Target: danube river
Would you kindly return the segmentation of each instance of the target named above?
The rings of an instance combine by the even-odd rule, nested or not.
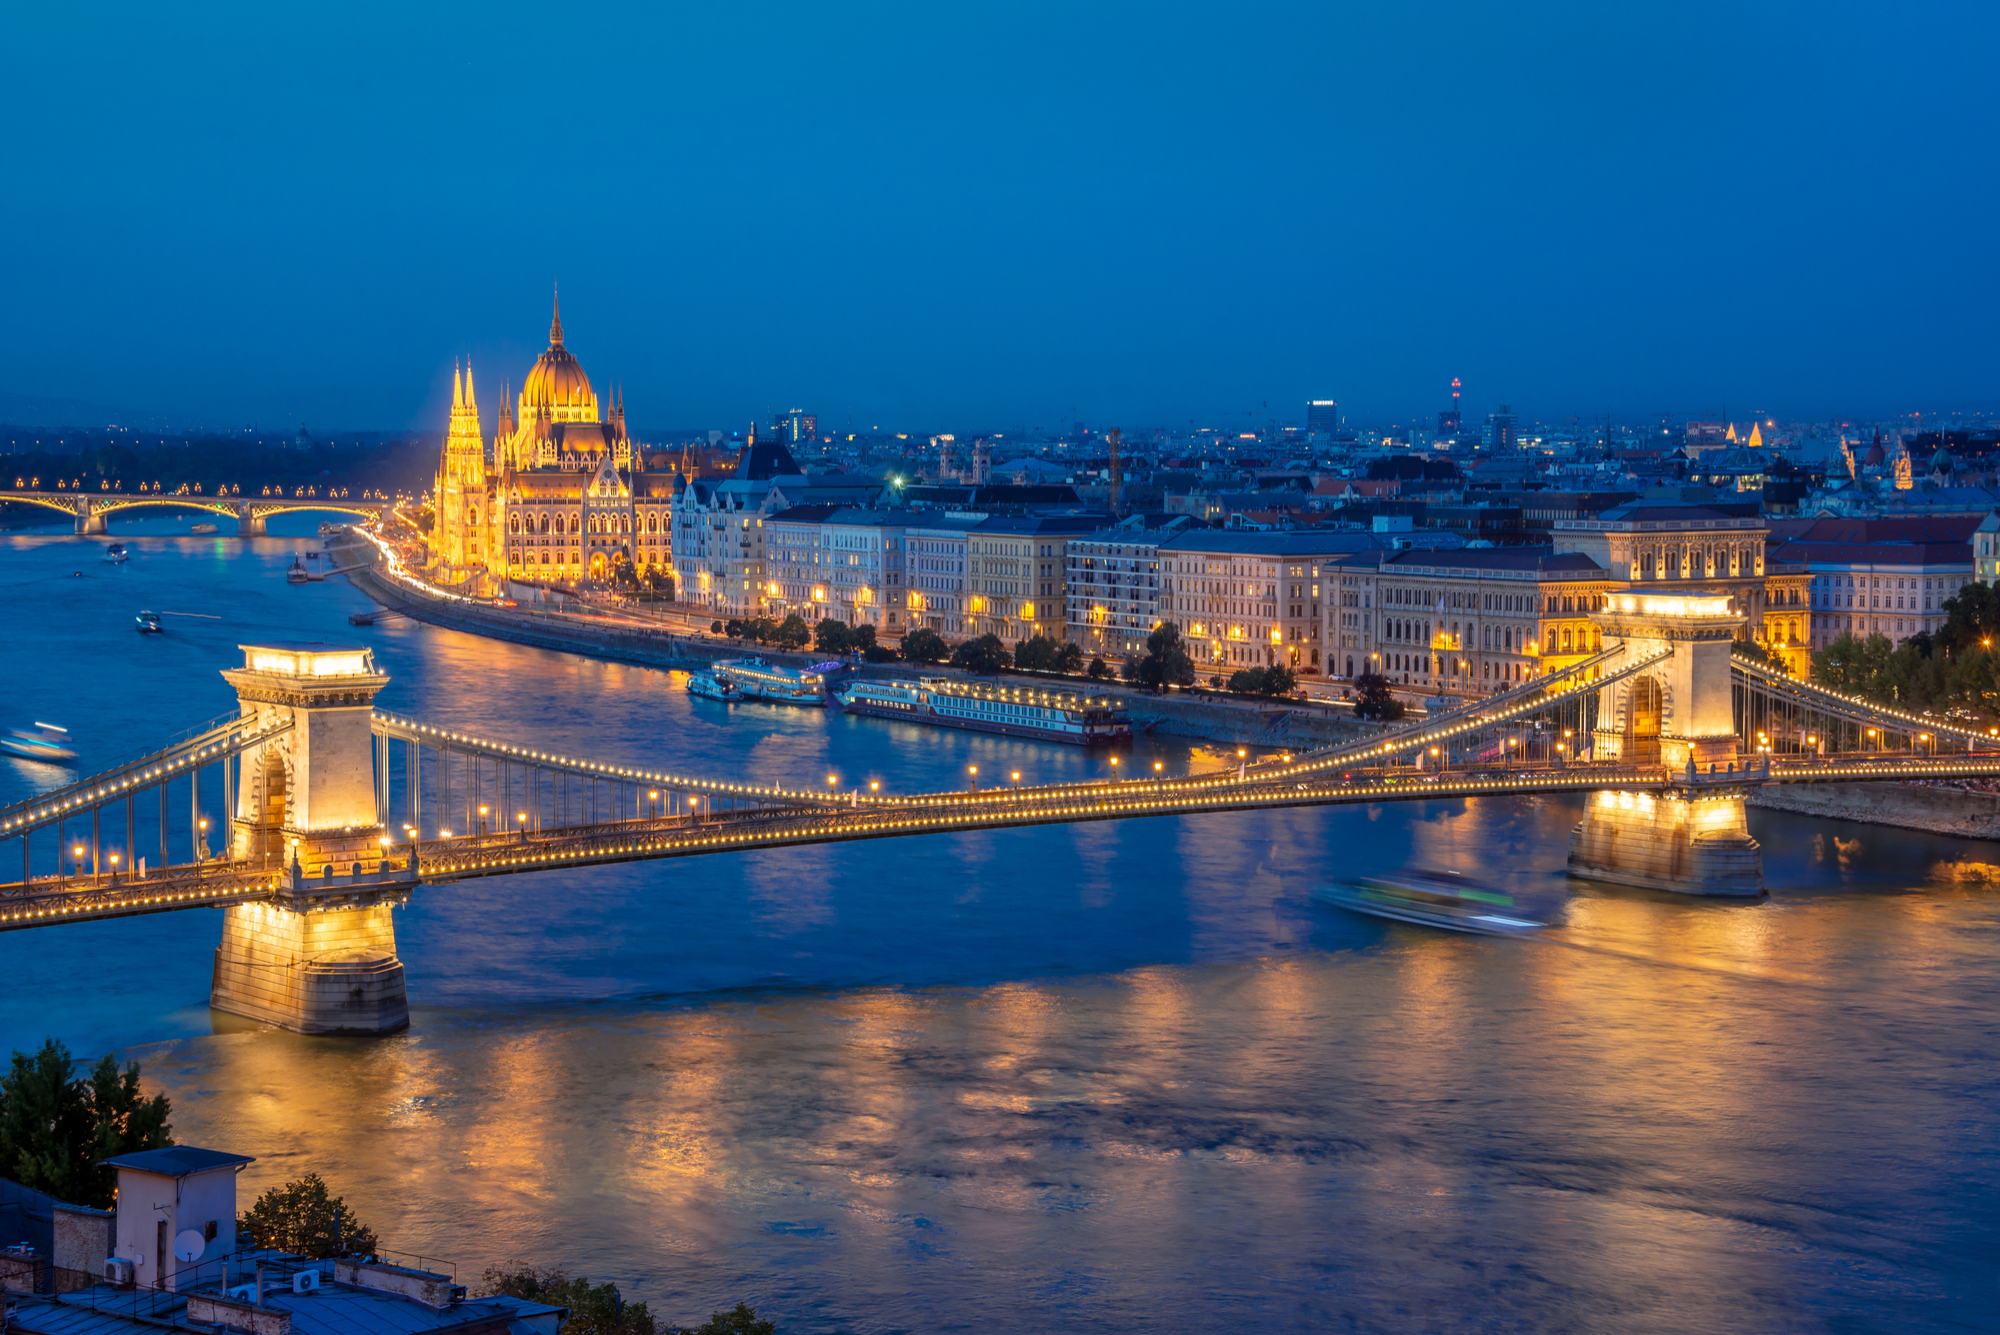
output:
[[[221,917],[213,910],[0,935],[0,1051],[59,1034],[82,1054],[122,1050],[173,1098],[178,1139],[254,1155],[242,1198],[310,1169],[326,1176],[391,1247],[455,1260],[462,1281],[515,1257],[611,1281],[677,1323],[745,1298],[792,1331],[1102,1330],[1751,1331],[1994,1329],[2000,1309],[2000,1141],[1995,1056],[2000,968],[2000,846],[1753,812],[1773,893],[1762,903],[1699,902],[1577,886],[1562,875],[1574,801],[1512,799],[1168,819],[960,835],[518,876],[421,889],[397,920],[414,1015],[407,1034],[377,1041],[307,1039],[212,1014],[204,1004]],[[268,638],[362,639],[391,676],[383,707],[572,754],[797,783],[878,780],[891,793],[1021,770],[1025,782],[1100,773],[1101,756],[823,713],[692,701],[672,677],[404,624],[351,630],[362,596],[339,582],[292,588],[281,571],[307,539],[176,538],[166,520],[119,527],[137,554],[124,568],[99,564],[100,539],[0,536],[8,725],[63,723],[94,769],[229,708],[237,643]],[[1355,919],[1312,901],[1325,879],[1415,861],[1491,876],[1563,925],[1540,943],[1468,939]],[[1178,772],[1224,763],[1199,747],[1141,742],[1134,761]],[[0,761],[0,802],[52,785],[58,774]],[[170,612],[163,638],[133,634],[139,607]]]

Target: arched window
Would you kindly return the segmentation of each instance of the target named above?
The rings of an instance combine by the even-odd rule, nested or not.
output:
[[[580,533],[581,519],[579,515],[572,513],[569,522],[569,530],[570,534],[575,535]]]

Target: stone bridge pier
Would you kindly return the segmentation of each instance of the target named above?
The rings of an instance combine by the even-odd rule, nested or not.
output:
[[[1593,745],[1594,758],[1664,765],[1677,781],[1650,793],[1594,793],[1572,835],[1570,872],[1587,879],[1688,894],[1737,897],[1762,895],[1761,849],[1747,831],[1746,780],[1739,766],[1732,694],[1731,644],[1746,620],[1721,595],[1654,595],[1633,588],[1607,596],[1605,609],[1594,616],[1608,648],[1623,644],[1625,664],[1656,660],[1652,667],[1601,689]]]
[[[95,511],[90,500],[84,497],[78,497],[75,503],[74,531],[76,535],[105,535],[108,531],[105,515]]]
[[[244,644],[245,666],[222,673],[237,691],[244,715],[287,718],[293,726],[242,757],[230,833],[230,856],[241,866],[270,868],[279,887],[269,901],[229,906],[215,960],[210,1003],[214,1008],[302,1033],[364,1035],[397,1031],[409,1025],[403,963],[398,959],[391,912],[415,886],[415,867],[392,863],[376,805],[371,718],[373,698],[389,678],[376,670],[366,647],[313,643]]]
[[[254,513],[252,505],[248,501],[237,504],[238,527],[237,534],[238,538],[250,538],[266,535],[266,521],[264,517]]]

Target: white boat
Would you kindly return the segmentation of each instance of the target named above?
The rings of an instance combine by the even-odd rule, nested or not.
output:
[[[740,700],[744,697],[732,682],[718,679],[714,672],[694,672],[689,675],[687,689],[690,694],[704,698],[726,701]]]
[[[1332,884],[1313,894],[1319,901],[1366,915],[1467,933],[1508,936],[1530,936],[1546,924],[1519,916],[1511,896],[1453,872],[1415,869],[1380,878],[1364,878]]]
[[[103,560],[108,563],[123,564],[127,562],[129,554],[126,544],[115,542],[108,545],[105,550]]]
[[[935,677],[916,681],[854,681],[835,696],[845,710],[858,714],[1089,746],[1130,740],[1130,716],[1110,697],[1089,698],[1035,686],[1009,686]]]
[[[300,559],[295,555],[294,563],[286,572],[287,582],[293,584],[301,584],[313,581],[313,577]]]
[[[77,753],[70,745],[70,738],[66,729],[37,721],[34,732],[16,729],[0,739],[0,749],[19,757],[50,764],[61,764],[76,759]]]
[[[772,664],[759,657],[719,661],[711,671],[717,682],[730,684],[739,693],[737,698],[824,707],[827,702],[828,679],[845,668],[838,662],[825,662],[801,669]]]
[[[157,612],[142,610],[135,615],[135,622],[137,631],[142,634],[163,634],[164,630],[161,614]]]
[[[191,526],[190,533],[202,535],[218,533],[218,525],[211,523],[198,523]]]

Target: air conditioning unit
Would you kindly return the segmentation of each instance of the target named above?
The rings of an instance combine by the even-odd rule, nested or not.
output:
[[[316,1291],[320,1285],[320,1275],[316,1269],[298,1271],[292,1278],[292,1288],[294,1293],[303,1295]]]
[[[224,1296],[231,1300],[255,1305],[258,1301],[257,1285],[254,1281],[227,1287],[224,1292]]]
[[[135,1264],[130,1258],[112,1257],[104,1261],[101,1274],[105,1283],[120,1287],[131,1287],[135,1282]]]

